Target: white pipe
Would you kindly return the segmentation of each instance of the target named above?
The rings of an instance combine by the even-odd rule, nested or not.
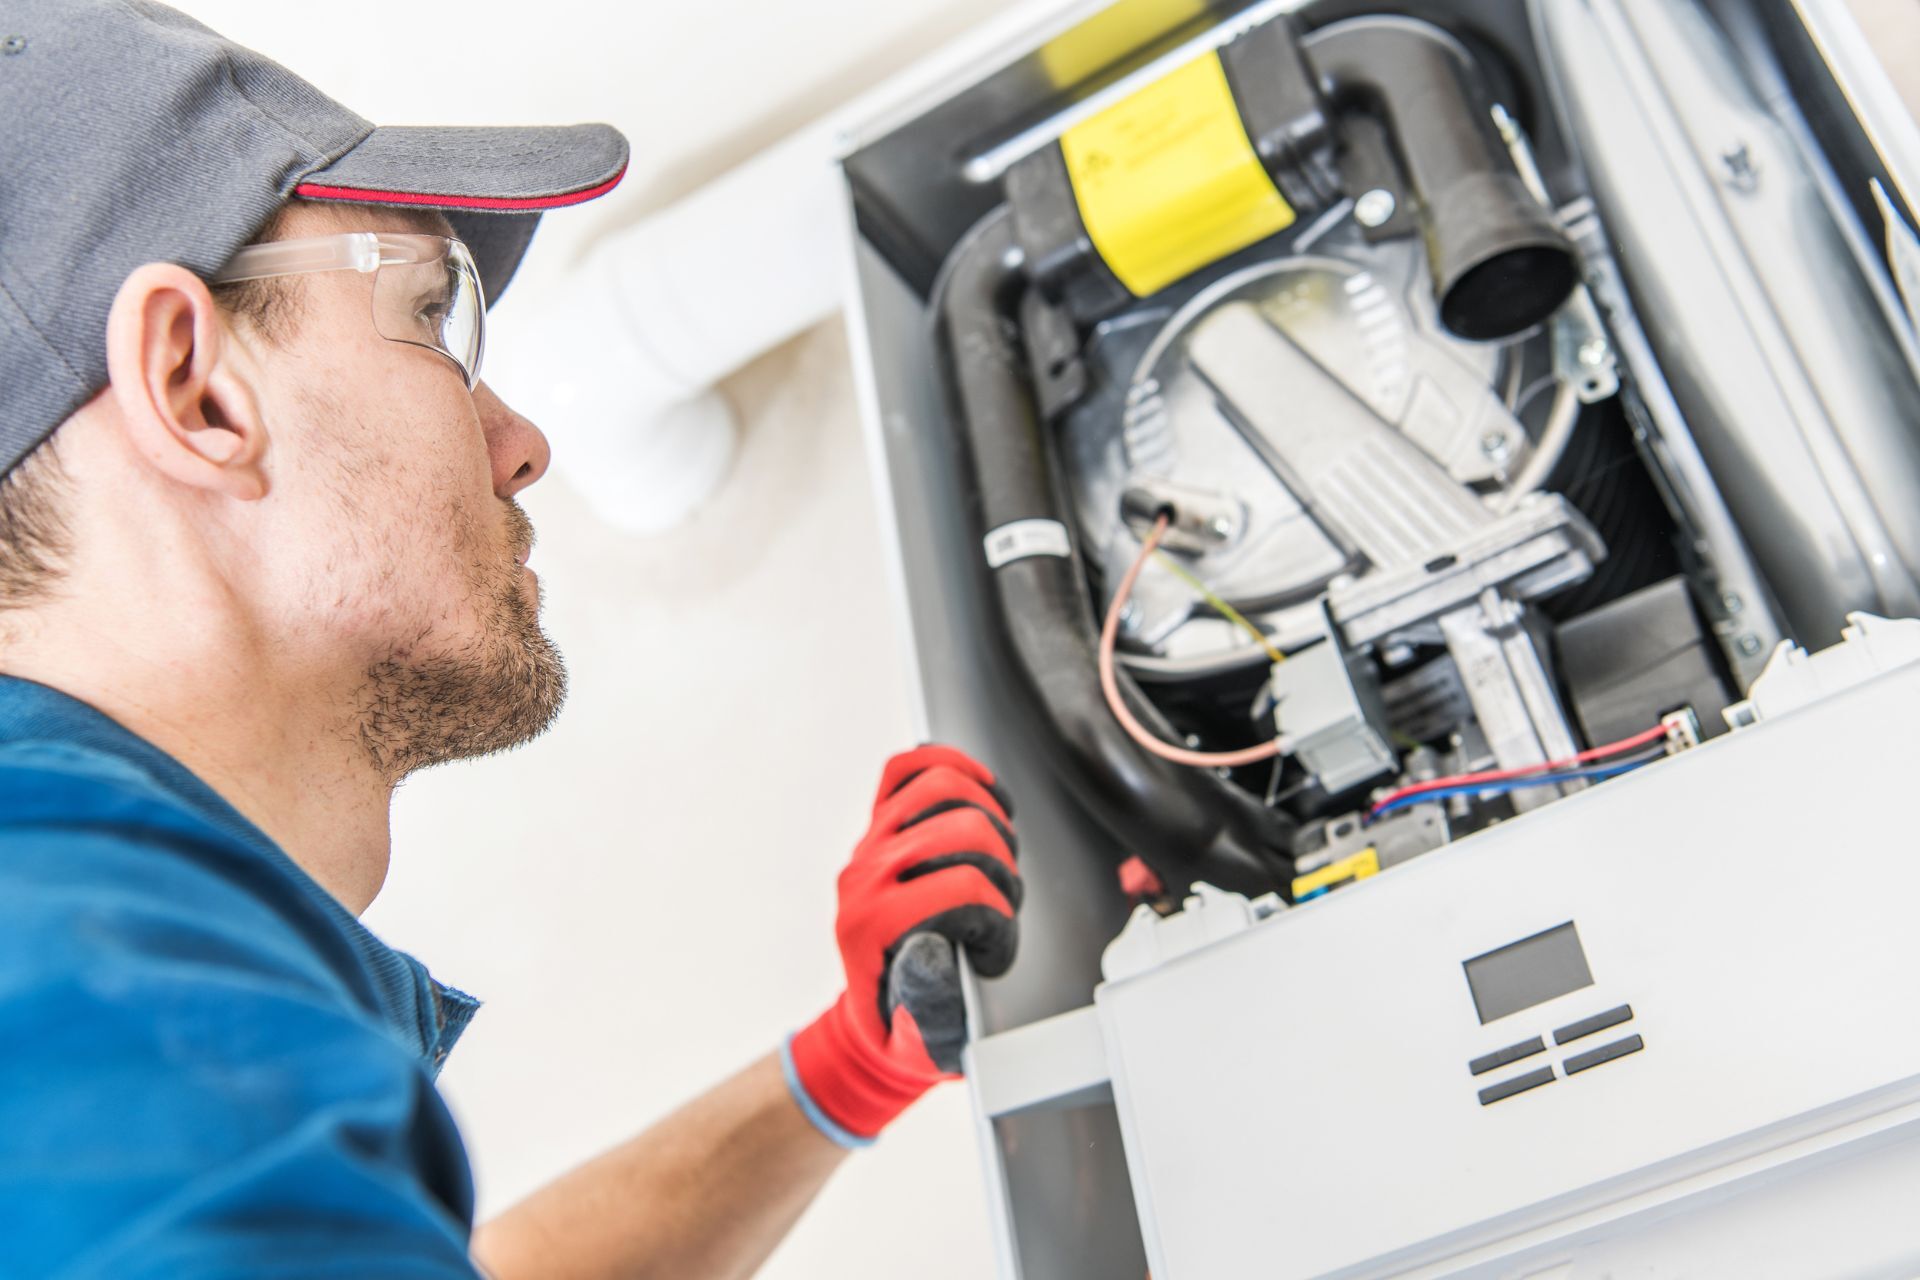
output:
[[[658,532],[684,520],[725,477],[738,430],[730,407],[711,386],[744,362],[830,316],[840,308],[848,244],[831,127],[824,123],[801,131],[666,209],[600,241],[566,277],[502,307],[493,319],[487,379],[502,398],[554,435],[554,466],[610,524],[634,533]]]
[[[665,210],[603,240],[561,280],[516,282],[514,298],[492,315],[486,379],[505,400],[545,428],[554,440],[554,466],[609,524],[640,534],[661,531],[686,519],[725,477],[738,433],[732,410],[711,385],[747,360],[839,311],[852,277],[847,201],[837,157],[889,117],[897,123],[978,79],[982,65],[1001,62],[1008,51],[1033,48],[1104,10],[1110,0],[1029,0],[975,28],[871,92],[805,128]]]

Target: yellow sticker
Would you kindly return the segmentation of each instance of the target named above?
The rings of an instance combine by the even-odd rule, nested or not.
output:
[[[1094,246],[1118,278],[1136,296],[1147,296],[1200,268],[1292,224],[1296,216],[1262,166],[1244,129],[1218,54],[1209,51],[1064,133],[1060,142],[1079,208]]]
[[[1069,89],[1132,58],[1139,58],[1159,42],[1171,39],[1181,28],[1209,15],[1207,0],[1119,0],[1048,42],[1040,52],[1041,65],[1055,89]]]
[[[1308,894],[1348,880],[1356,880],[1371,877],[1380,871],[1377,849],[1370,847],[1357,853],[1349,855],[1308,875],[1296,878],[1292,884],[1293,895],[1296,901]]]

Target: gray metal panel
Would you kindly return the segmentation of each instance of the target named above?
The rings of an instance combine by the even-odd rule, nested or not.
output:
[[[980,1034],[1010,1028],[1085,1005],[1099,979],[1099,954],[1129,911],[1112,871],[1117,857],[1053,779],[1040,741],[1020,729],[1032,721],[1020,677],[995,656],[1003,651],[993,631],[981,550],[955,478],[964,467],[933,351],[931,320],[919,298],[863,240],[856,249],[861,319],[870,343],[878,413],[879,477],[896,522],[880,536],[895,538],[926,725],[934,736],[977,754],[1006,779],[1015,793],[1026,887],[1020,957],[1007,977],[977,985]],[[1078,1280],[1142,1274],[1144,1262],[1111,1105],[1019,1115],[994,1124],[1021,1275],[1041,1280]]]
[[[1791,0],[1793,14],[1848,103],[1853,120],[1882,161],[1903,203],[1910,211],[1920,204],[1920,127],[1895,87],[1867,37],[1842,0]]]
[[[1920,434],[1920,395],[1879,303],[1789,136],[1766,111],[1723,37],[1698,6],[1623,0],[1569,0],[1533,6],[1542,21],[1542,45],[1558,62],[1557,89],[1641,316],[1679,406],[1795,635],[1809,643],[1830,643],[1849,609],[1901,614],[1920,608]]]

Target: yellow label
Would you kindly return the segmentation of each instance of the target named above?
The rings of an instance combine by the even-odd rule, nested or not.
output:
[[[1149,295],[1202,267],[1292,224],[1296,216],[1260,163],[1242,123],[1218,55],[1211,52],[1188,63],[1064,133],[1061,145],[1083,221],[1100,256],[1135,297]]]
[[[1296,878],[1292,884],[1293,895],[1296,901],[1306,895],[1345,881],[1366,878],[1377,874],[1380,869],[1377,850],[1370,847],[1357,853],[1352,854],[1308,875]]]
[[[1158,41],[1170,38],[1180,27],[1209,14],[1207,0],[1119,0],[1047,43],[1040,52],[1041,64],[1055,89],[1068,89],[1131,58],[1140,57]]]

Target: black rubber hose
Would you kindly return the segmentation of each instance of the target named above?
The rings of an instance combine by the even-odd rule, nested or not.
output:
[[[1280,887],[1291,867],[1286,854],[1294,823],[1212,773],[1167,762],[1144,751],[1124,733],[1104,701],[1097,675],[1097,634],[1085,575],[1076,544],[1070,557],[1032,555],[989,570],[1007,644],[1039,712],[1037,728],[1052,737],[1063,782],[1124,851],[1139,854],[1176,890],[1194,878],[1252,894]],[[1035,404],[1012,322],[1027,284],[1008,209],[1003,205],[977,224],[952,252],[932,300],[950,393],[971,462],[973,510],[979,535],[1019,520],[1068,521],[1056,483],[1053,450]],[[1138,715],[1164,733],[1165,722],[1123,674],[1120,682]]]
[[[1302,42],[1309,63],[1335,109],[1358,107],[1376,113],[1386,125],[1413,193],[1422,205],[1427,254],[1443,324],[1462,338],[1484,341],[1511,336],[1544,321],[1567,297],[1579,279],[1573,249],[1546,209],[1528,192],[1495,128],[1469,55],[1439,27],[1406,17],[1369,16],[1340,22],[1310,33]]]

